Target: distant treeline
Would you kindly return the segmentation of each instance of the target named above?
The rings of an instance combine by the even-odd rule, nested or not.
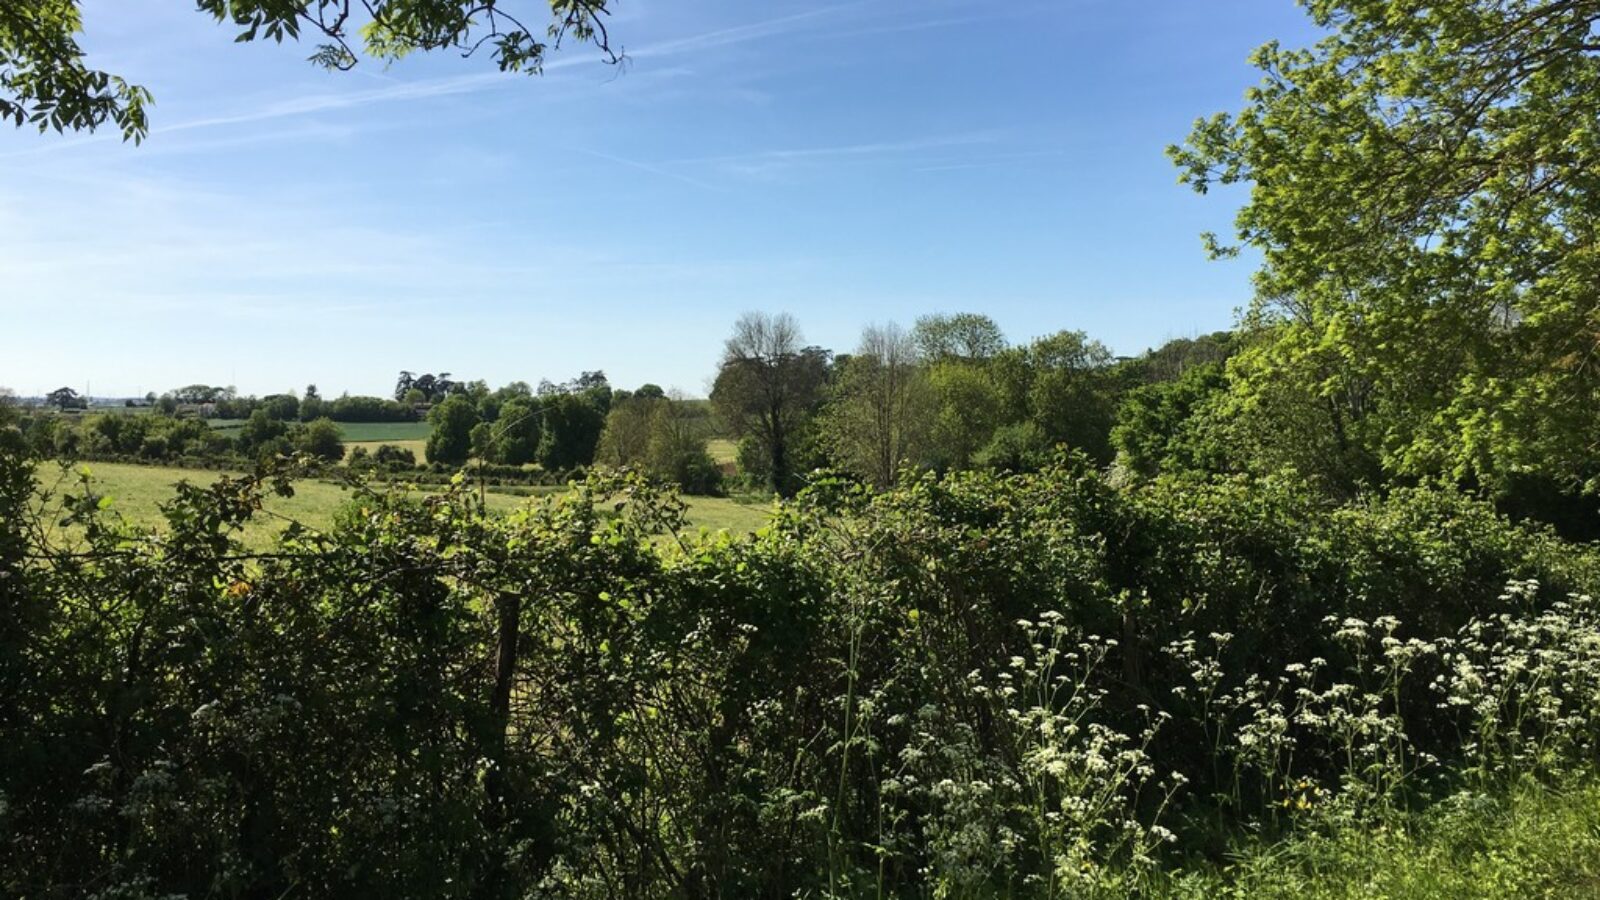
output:
[[[387,398],[346,394],[330,400],[321,397],[315,385],[309,385],[303,395],[275,394],[260,397],[236,395],[232,390],[195,385],[158,397],[154,404],[157,410],[171,414],[187,409],[204,411],[210,418],[231,419],[248,419],[259,410],[274,420],[308,422],[323,418],[349,423],[379,423],[417,421],[427,407]]]
[[[603,372],[591,371],[562,384],[542,382],[536,390],[524,382],[515,382],[493,391],[480,381],[450,392],[427,413],[432,428],[426,447],[427,462],[460,467],[471,460],[512,468],[535,465],[546,472],[569,472],[601,463],[614,467],[633,467],[692,493],[713,494],[722,491],[722,474],[707,451],[707,442],[717,429],[706,402],[669,396],[658,386],[649,383],[634,391],[613,389]]]
[[[1570,538],[1600,536],[1593,465],[1557,466],[1570,447],[1549,443],[1546,466],[1479,459],[1470,468],[1451,462],[1457,444],[1377,399],[1376,385],[1329,394],[1317,371],[1277,368],[1272,359],[1293,336],[1281,322],[1251,322],[1234,330],[1172,340],[1137,357],[1119,357],[1082,331],[1065,330],[1014,345],[990,317],[973,313],[923,316],[908,330],[893,324],[869,326],[849,354],[806,343],[793,317],[752,313],[736,322],[718,365],[709,401],[670,396],[655,384],[621,391],[596,370],[562,383],[517,381],[501,387],[439,375],[401,372],[392,398],[345,396],[327,401],[310,385],[302,395],[237,396],[231,389],[192,385],[156,398],[155,416],[39,415],[31,442],[40,453],[163,460],[189,456],[249,461],[299,450],[335,461],[344,455],[336,422],[428,421],[430,429],[422,461],[396,454],[353,462],[380,471],[409,470],[419,461],[453,470],[470,464],[542,471],[528,478],[550,480],[597,464],[640,471],[688,492],[713,494],[732,488],[792,496],[826,471],[884,490],[912,471],[1036,472],[1061,447],[1073,449],[1122,478],[1145,479],[1166,473],[1294,475],[1336,500],[1423,483],[1447,484],[1485,496],[1507,514],[1551,523]],[[737,441],[736,466],[719,466],[707,450],[713,436]],[[199,415],[243,420],[235,438],[217,434],[194,418]],[[1546,444],[1517,445],[1517,453],[1536,461]],[[1403,433],[1413,445],[1408,454],[1389,446]],[[62,388],[59,405],[69,410],[74,399]]]
[[[113,459],[169,463],[179,459],[235,467],[269,456],[305,453],[327,461],[337,461],[344,456],[344,446],[338,424],[325,417],[306,422],[273,418],[260,408],[231,436],[199,418],[156,415],[93,414],[80,416],[34,415],[21,417],[25,438],[34,452],[64,458]]]
[[[302,453],[333,463],[346,458],[346,448],[338,424],[426,420],[431,426],[422,461],[410,448],[384,444],[371,452],[359,446],[348,454],[351,468],[423,482],[443,482],[471,460],[475,477],[503,485],[561,484],[600,459],[614,467],[633,467],[694,493],[720,492],[723,476],[705,448],[715,428],[706,401],[670,397],[654,384],[632,391],[613,389],[603,372],[593,371],[563,383],[541,382],[537,388],[518,381],[492,391],[484,381],[456,382],[443,375],[402,373],[393,399],[358,395],[324,400],[313,384],[301,395],[238,396],[232,389],[193,384],[153,399],[149,416],[114,413],[61,414],[79,408],[76,398],[59,393],[58,412],[34,409],[19,418],[31,450],[48,456],[220,468],[248,468],[264,459]],[[239,427],[221,430],[210,423],[216,419],[240,421]]]

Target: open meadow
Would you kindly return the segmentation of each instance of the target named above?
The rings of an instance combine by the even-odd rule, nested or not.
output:
[[[137,528],[158,528],[164,523],[160,506],[174,496],[176,483],[183,481],[203,485],[215,481],[222,473],[207,470],[114,463],[81,463],[68,466],[52,462],[39,466],[40,487],[53,498],[50,510],[56,510],[63,492],[78,493],[79,471],[89,471],[93,492],[107,499],[109,509]],[[331,525],[338,510],[352,499],[352,490],[344,485],[322,480],[297,481],[292,498],[269,497],[264,512],[249,524],[241,537],[246,547],[255,550],[267,549],[291,521],[321,530]],[[753,532],[764,524],[772,508],[764,501],[714,497],[686,497],[691,529],[738,534]],[[541,496],[566,490],[559,487],[537,487],[513,493],[488,489],[485,502],[493,514],[505,514]],[[47,521],[57,522],[61,516],[53,514]]]

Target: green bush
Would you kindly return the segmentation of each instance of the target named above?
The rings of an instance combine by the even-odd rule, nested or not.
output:
[[[327,462],[337,462],[344,458],[345,449],[339,427],[329,418],[319,418],[303,425],[295,426],[291,431],[291,438],[295,450],[312,456]]]
[[[1050,445],[1044,431],[1035,422],[1025,421],[1001,426],[995,430],[989,442],[975,454],[973,461],[980,468],[1003,472],[1029,472],[1038,470],[1049,459]]]
[[[1287,482],[1264,479],[1112,481],[1076,456],[1023,475],[909,473],[884,494],[824,477],[755,536],[682,538],[684,503],[645,480],[602,474],[503,520],[485,515],[466,479],[437,494],[358,492],[327,535],[292,527],[270,554],[244,553],[236,535],[270,492],[292,490],[284,472],[179,487],[161,536],[124,530],[84,484],[57,498],[78,543],[56,548],[32,525],[33,463],[14,448],[0,456],[0,650],[1,893],[14,896],[136,895],[586,897],[791,896],[1119,896],[1288,885],[1320,834],[1342,842],[1468,792],[1498,797],[1508,783],[1581,784],[1600,760],[1600,570],[1596,550],[1506,521],[1484,502],[1421,488],[1339,505]],[[1228,852],[1271,854],[1290,847],[1282,871],[1221,869]],[[1588,871],[1578,864],[1505,885],[1551,885]]]
[[[392,469],[405,469],[414,468],[417,464],[414,453],[410,449],[394,445],[382,444],[374,452],[372,458],[374,463],[379,466]]]

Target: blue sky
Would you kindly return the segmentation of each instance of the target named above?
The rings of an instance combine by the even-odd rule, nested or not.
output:
[[[910,322],[925,312],[984,311],[1016,342],[1064,328],[1084,329],[1121,353],[1228,325],[1249,296],[1250,261],[1208,262],[1197,234],[1227,230],[1239,195],[1196,196],[1178,184],[1163,151],[1200,115],[1237,107],[1255,76],[1245,56],[1270,38],[1303,45],[1315,36],[1293,0],[865,0],[827,5],[776,0],[619,0],[611,31],[632,59],[621,73],[583,46],[565,49],[539,78],[498,74],[487,58],[416,57],[387,68],[365,60],[355,73],[323,73],[304,61],[310,45],[233,44],[233,31],[173,0],[86,0],[84,41],[93,63],[149,87],[157,97],[147,143],[0,129],[0,383],[27,395],[65,384],[112,396],[206,381],[260,394],[318,384],[324,394],[386,392],[398,370],[444,371],[497,384],[604,369],[620,387],[649,381],[703,395],[731,321],[750,308],[794,313],[811,342],[847,351],[867,322]]]

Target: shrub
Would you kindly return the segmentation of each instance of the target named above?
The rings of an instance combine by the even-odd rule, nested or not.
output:
[[[1001,426],[995,430],[989,442],[974,457],[974,462],[979,467],[1002,472],[1026,472],[1037,471],[1049,458],[1049,443],[1042,429],[1030,420]]]
[[[296,450],[328,462],[337,462],[344,458],[345,448],[339,427],[329,418],[320,418],[301,426],[297,426],[293,431],[293,445]]]
[[[1257,836],[1318,834],[1407,822],[1408,810],[1512,781],[1581,781],[1600,760],[1600,571],[1596,551],[1505,520],[1484,502],[1420,488],[1340,506],[1295,484],[1266,479],[1110,481],[1077,455],[1023,475],[909,473],[884,494],[825,477],[752,537],[684,537],[684,503],[641,477],[602,473],[504,519],[484,515],[467,480],[440,466],[440,493],[358,491],[326,534],[291,527],[270,554],[244,553],[236,536],[287,472],[178,487],[163,535],[123,530],[86,483],[58,500],[78,544],[59,551],[28,523],[34,465],[0,455],[0,640],[1,791],[8,839],[0,844],[0,892],[17,896],[234,892],[242,895],[731,896],[1141,896],[1219,883],[1171,874]]]
[[[414,453],[408,448],[387,444],[381,444],[372,455],[374,464],[387,469],[406,469],[415,468],[417,464]]]

